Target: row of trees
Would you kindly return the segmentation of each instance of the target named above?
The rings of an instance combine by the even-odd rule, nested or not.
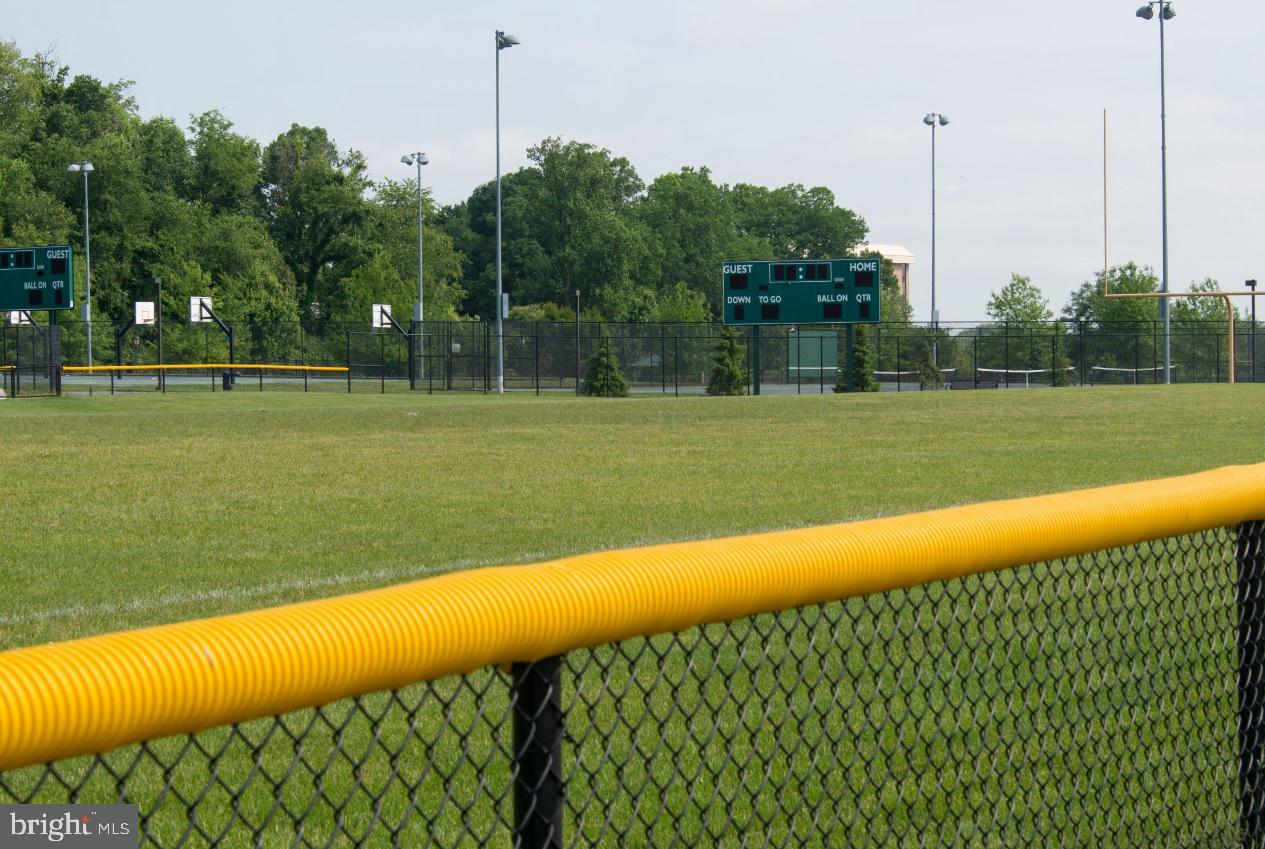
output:
[[[1100,272],[1073,292],[1061,313],[1061,319],[1095,324],[1140,323],[1159,321],[1159,300],[1150,298],[1115,299],[1104,296],[1104,272]],[[1042,290],[1027,276],[1013,273],[1010,282],[1000,290],[992,292],[986,310],[990,320],[1015,326],[1025,326],[1051,322],[1055,317]],[[1152,269],[1131,262],[1107,269],[1105,273],[1107,289],[1111,294],[1138,293],[1155,293],[1160,291],[1160,280]],[[1220,298],[1172,299],[1170,321],[1176,324],[1193,324],[1228,320],[1227,307]],[[1207,278],[1193,284],[1188,291],[1200,293],[1221,291],[1217,281]]]
[[[391,302],[402,315],[415,299],[417,184],[411,180],[371,180],[363,154],[342,148],[320,127],[292,126],[265,145],[236,131],[229,119],[215,110],[191,117],[184,125],[166,117],[142,118],[126,83],[103,83],[87,75],[74,76],[46,55],[25,56],[11,43],[0,42],[0,245],[71,242],[81,248],[81,182],[65,165],[90,159],[95,315],[118,322],[130,313],[131,301],[151,298],[148,277],[162,276],[168,314],[180,314],[190,294],[211,295],[224,315],[261,324],[300,323],[309,329],[340,321],[364,324],[372,302]],[[737,257],[825,257],[857,253],[868,234],[865,220],[823,187],[717,184],[706,167],[681,169],[644,182],[628,159],[587,143],[548,138],[528,150],[529,165],[504,177],[504,281],[518,319],[568,320],[578,290],[587,320],[711,321],[720,313],[720,262]],[[491,316],[495,273],[495,185],[489,180],[460,203],[439,207],[424,193],[427,316],[442,319]],[[1103,300],[1100,275],[1074,292],[1061,315],[1079,321],[1151,321],[1159,315],[1155,300]],[[1030,279],[1017,275],[989,301],[988,314],[996,322],[1035,323],[1053,318],[1047,301]],[[1155,273],[1129,263],[1107,272],[1113,292],[1155,291]],[[1174,303],[1175,322],[1224,318],[1224,305],[1214,299]],[[885,265],[882,312],[886,321],[909,320],[889,265]],[[1204,281],[1196,289],[1215,289],[1215,281]]]
[[[117,321],[129,314],[133,300],[153,298],[147,280],[161,275],[168,314],[179,314],[191,294],[211,295],[220,311],[240,321],[299,322],[310,328],[336,321],[365,323],[371,302],[391,302],[402,315],[416,299],[417,182],[410,180],[371,180],[363,154],[339,147],[323,128],[294,125],[265,145],[242,134],[217,110],[193,116],[184,125],[167,117],[143,119],[126,83],[108,83],[69,72],[46,55],[24,56],[13,43],[0,42],[0,244],[81,243],[82,183],[65,165],[87,159],[96,167],[90,178],[94,315]],[[827,189],[718,184],[706,168],[685,168],[645,183],[627,159],[589,144],[549,137],[529,150],[529,166],[504,176],[504,281],[519,318],[566,319],[578,289],[588,318],[618,321],[709,321],[720,309],[719,269],[723,258],[846,255],[856,252],[866,236],[866,223]],[[495,185],[489,180],[460,203],[437,207],[425,192],[425,293],[428,319],[492,316],[495,268]],[[907,317],[889,268],[886,316]]]

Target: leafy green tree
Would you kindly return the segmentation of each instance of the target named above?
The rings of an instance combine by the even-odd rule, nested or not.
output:
[[[377,185],[368,207],[363,250],[373,263],[380,256],[403,286],[388,290],[393,300],[379,302],[393,303],[403,318],[411,315],[411,305],[416,302],[417,248],[417,185],[414,179],[401,181],[387,180]],[[427,320],[452,320],[457,318],[465,293],[461,285],[463,265],[450,235],[434,225],[434,207],[428,192],[423,192],[423,228],[425,313]],[[366,313],[360,312],[355,320],[363,321]]]
[[[865,326],[859,324],[854,327],[852,363],[847,363],[847,350],[846,341],[840,344],[838,367],[833,391],[839,393],[848,392],[847,370],[850,368],[852,392],[879,392],[879,386],[874,374],[874,356]]]
[[[1171,300],[1170,318],[1172,323],[1192,323],[1196,324],[1211,323],[1226,323],[1228,318],[1227,307],[1224,299],[1212,297],[1187,298],[1175,298]],[[1193,283],[1188,291],[1196,293],[1222,292],[1219,282],[1212,278],[1205,278],[1204,280]],[[1233,311],[1237,320],[1241,317],[1237,308]]]
[[[40,124],[45,86],[51,75],[46,61],[41,57],[25,58],[13,42],[0,40],[0,157],[15,157],[21,154],[34,137]]]
[[[528,321],[561,322],[574,322],[575,318],[574,309],[551,303],[542,303],[512,306],[509,313],[509,320]]]
[[[930,339],[919,350],[919,356],[917,367],[921,389],[941,389],[944,384],[943,374],[936,365],[933,359]]]
[[[692,288],[682,281],[677,283],[673,288],[659,296],[649,316],[649,321],[676,323],[702,323],[711,320],[711,314],[705,293]]]
[[[644,198],[636,207],[637,214],[654,236],[654,259],[658,270],[656,282],[665,288],[679,281],[686,281],[700,292],[717,278],[717,272],[736,233],[732,209],[727,201],[725,188],[714,183],[707,168],[687,168],[659,176],[648,187]]]
[[[554,286],[560,285],[560,295],[577,289],[596,300],[597,306],[615,321],[637,318],[624,309],[624,304],[636,304],[639,299],[624,297],[622,293],[646,278],[646,265],[650,255],[646,228],[631,215],[631,206],[645,186],[628,160],[588,144],[548,138],[528,150],[528,156],[540,172],[533,212],[538,243],[552,259]]]
[[[715,396],[733,396],[746,394],[749,374],[744,365],[744,347],[739,344],[737,331],[732,326],[726,326],[720,335],[714,357],[714,364],[706,390],[707,394]]]
[[[1158,300],[1149,298],[1119,299],[1108,299],[1103,296],[1103,273],[1098,271],[1093,279],[1082,284],[1072,295],[1062,311],[1063,318],[1074,321],[1101,326],[1108,323],[1121,322],[1150,322],[1159,320]],[[1159,291],[1159,281],[1153,269],[1131,262],[1109,268],[1106,276],[1109,290],[1112,294],[1154,292]]]
[[[38,187],[29,163],[17,158],[0,156],[0,244],[15,245],[67,242],[75,223],[75,215],[56,195]]]
[[[341,154],[324,129],[294,125],[263,149],[260,200],[264,221],[297,282],[302,307],[327,317],[328,310],[320,305],[331,297],[334,283],[348,267],[363,258],[361,238],[367,218],[367,204],[363,194],[369,187],[363,156],[354,150]]]
[[[868,228],[863,219],[850,210],[838,206],[832,191],[823,187],[805,188],[797,183],[774,189],[738,183],[730,192],[739,232],[766,241],[775,257],[795,257],[820,258],[852,254],[865,237]]]
[[[1151,332],[1159,320],[1159,299],[1147,298],[1106,299],[1103,294],[1103,273],[1098,271],[1093,279],[1082,284],[1070,297],[1062,311],[1063,319],[1079,322],[1079,327],[1111,331],[1095,343],[1092,359],[1092,365],[1132,367],[1136,364],[1149,366],[1158,358]],[[1109,268],[1106,277],[1111,294],[1158,292],[1160,281],[1152,269],[1130,262]]]
[[[570,302],[574,294],[562,291],[554,278],[549,254],[536,238],[532,199],[542,175],[534,168],[524,168],[503,176],[503,278],[505,291],[512,293],[511,303]],[[476,187],[465,202],[445,207],[438,212],[435,223],[438,229],[450,237],[462,260],[462,277],[466,294],[461,309],[464,314],[494,316],[496,224],[495,205],[495,182],[488,182]]]
[[[608,284],[598,288],[596,294],[597,307],[609,320],[638,323],[651,321],[658,302],[658,293],[653,287],[632,284],[627,281],[621,284]]]
[[[629,393],[629,384],[622,372],[610,337],[604,331],[599,340],[596,352],[590,359],[587,373],[582,382],[581,390],[583,395],[606,397],[627,397]]]
[[[709,168],[686,168],[657,177],[649,186],[636,208],[637,215],[649,230],[654,270],[653,284],[665,291],[674,284],[682,283],[703,296],[710,315],[719,315],[721,306],[718,270],[725,259],[773,256],[773,248],[765,239],[745,233],[738,223],[731,190],[712,181]]]
[[[236,213],[249,209],[254,203],[261,181],[260,147],[256,141],[231,131],[233,124],[218,111],[212,110],[192,118],[189,129],[192,136],[192,164],[189,191],[191,197],[207,203],[214,211]]]
[[[175,122],[163,117],[156,117],[139,126],[139,149],[142,179],[150,193],[166,193],[176,196],[185,194],[188,190],[192,173],[192,160],[190,156],[188,142],[183,132]]]
[[[1021,326],[1049,321],[1053,316],[1046,299],[1039,287],[1032,283],[1030,278],[1016,273],[1012,273],[1010,282],[998,292],[992,292],[986,308],[987,315],[994,321]]]

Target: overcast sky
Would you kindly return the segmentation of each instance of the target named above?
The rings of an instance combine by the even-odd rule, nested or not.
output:
[[[187,116],[217,107],[243,132],[266,142],[295,122],[326,127],[339,145],[364,151],[375,176],[407,177],[399,154],[421,148],[432,157],[423,179],[441,203],[458,201],[494,173],[494,29],[505,29],[523,42],[502,54],[503,170],[521,167],[527,146],[550,134],[593,143],[629,158],[645,181],[684,165],[709,166],[718,182],[824,185],[867,220],[873,242],[902,244],[916,254],[912,297],[919,319],[930,314],[930,131],[920,121],[926,111],[943,112],[953,121],[937,133],[939,170],[938,297],[942,320],[982,318],[988,297],[1014,271],[1031,275],[1058,310],[1070,292],[1102,265],[1102,110],[1109,110],[1110,260],[1160,265],[1159,25],[1133,16],[1138,0],[962,0],[642,0],[636,3],[595,0],[474,0],[470,2],[170,2],[49,2],[6,4],[6,33],[26,53],[50,49],[76,73],[131,81],[143,115]],[[1261,65],[1265,4],[1259,0],[1189,0],[1167,26],[1171,287],[1212,275],[1228,290],[1264,273],[1265,77]]]

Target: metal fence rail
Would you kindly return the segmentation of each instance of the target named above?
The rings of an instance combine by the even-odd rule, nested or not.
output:
[[[344,366],[314,366],[279,364],[229,363],[203,363],[199,364],[72,366],[63,367],[63,382],[70,391],[104,392],[111,394],[144,391],[169,391],[197,389],[213,392],[240,389],[264,391],[266,385],[269,390],[289,390],[302,392],[328,390],[352,392],[350,370]]]
[[[1265,466],[827,528],[597,555],[533,567],[467,573],[345,599],[0,654],[0,802],[138,802],[146,845],[161,846],[1097,846],[1263,846],[1265,835],[1265,523]],[[247,720],[266,708],[410,677],[419,682]],[[104,742],[183,724],[192,732],[121,745]],[[46,759],[44,754],[99,750],[105,754]]]
[[[392,329],[371,332],[365,324],[328,323],[308,329],[296,322],[230,322],[236,331],[238,357],[255,362],[348,366],[359,383],[377,382],[379,391],[406,387],[428,391],[467,390],[490,392],[495,384],[495,330],[488,322],[456,321],[413,322],[406,336]],[[952,382],[1032,388],[1050,385],[1056,365],[1076,385],[1163,383],[1161,329],[1159,322],[944,323],[937,334],[938,364]],[[506,389],[515,391],[574,392],[603,336],[609,340],[634,393],[701,394],[707,385],[721,327],[713,324],[508,321],[504,323]],[[770,393],[830,393],[846,346],[836,326],[781,326],[762,328],[759,342],[743,327],[740,346],[749,372],[754,368],[758,343],[761,388]],[[927,325],[886,323],[867,326],[865,343],[884,391],[920,390],[919,367],[929,355],[931,332]],[[1175,323],[1171,337],[1174,382],[1220,382],[1228,379],[1231,354],[1226,325],[1221,321]],[[228,362],[227,337],[212,324],[165,324],[165,363]],[[96,322],[94,362],[142,365],[159,361],[155,328],[132,328],[123,335],[106,323]],[[1233,355],[1239,382],[1265,381],[1265,346],[1257,347],[1252,322],[1238,322]],[[82,323],[62,323],[67,365],[81,365],[86,353]]]

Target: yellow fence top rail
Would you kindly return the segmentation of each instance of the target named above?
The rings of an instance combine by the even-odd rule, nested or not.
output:
[[[16,369],[16,367],[11,365],[0,365],[0,371],[7,371]]]
[[[91,366],[64,366],[62,371],[76,373],[102,373],[124,371],[149,371],[229,369],[290,371],[333,372],[348,373],[348,367],[280,364],[261,364],[239,363],[235,364],[215,363],[203,363],[201,364],[103,365]]]
[[[494,665],[534,660],[575,649],[754,615],[1097,551],[1265,518],[1264,464],[1228,468],[1182,477],[813,528],[590,554],[535,565],[463,571],[386,589],[253,612],[130,631],[0,653],[0,769],[109,750],[128,743],[214,727]]]

